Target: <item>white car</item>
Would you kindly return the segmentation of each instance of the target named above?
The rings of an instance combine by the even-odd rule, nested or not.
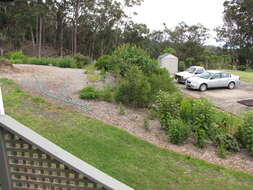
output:
[[[201,74],[205,72],[205,69],[203,67],[197,66],[191,66],[191,67],[186,70],[187,71],[180,72],[175,74],[175,81],[176,79],[178,83],[185,83],[185,81],[189,78],[199,74]]]
[[[197,89],[201,91],[205,91],[209,88],[215,88],[226,87],[230,89],[232,89],[239,85],[240,83],[240,77],[235,75],[233,75],[227,72],[219,71],[215,71],[209,70],[204,73],[194,77],[192,77],[186,80],[186,83],[185,81],[186,88]]]

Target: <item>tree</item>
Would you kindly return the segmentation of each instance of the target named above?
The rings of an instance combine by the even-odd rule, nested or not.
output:
[[[253,0],[229,0],[224,2],[224,25],[216,29],[218,36],[218,40],[225,42],[225,47],[231,50],[231,54],[234,58],[234,61],[238,62],[240,65],[249,66],[253,67]]]

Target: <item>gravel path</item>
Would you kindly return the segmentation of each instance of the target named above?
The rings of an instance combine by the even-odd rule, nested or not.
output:
[[[98,119],[116,126],[125,130],[134,135],[160,147],[166,148],[175,152],[197,158],[229,168],[253,174],[253,157],[250,156],[243,152],[231,155],[226,159],[222,159],[217,156],[216,148],[209,144],[206,149],[200,149],[194,146],[194,142],[191,138],[184,144],[180,146],[174,145],[169,143],[165,134],[157,120],[150,120],[150,130],[148,131],[143,128],[143,121],[146,116],[146,111],[142,109],[132,109],[126,108],[126,114],[122,116],[118,114],[119,107],[115,104],[101,101],[88,101],[79,99],[77,91],[88,85],[100,86],[104,84],[101,82],[91,83],[87,81],[84,70],[80,69],[59,68],[50,66],[20,65],[15,65],[15,72],[0,72],[0,78],[9,78],[15,82],[27,92],[37,95],[41,95],[38,85],[34,77],[35,74],[45,90],[53,95],[90,107],[91,109],[87,111],[80,107],[57,101],[56,100],[46,96],[47,99],[54,103],[59,104],[89,116],[93,118]]]

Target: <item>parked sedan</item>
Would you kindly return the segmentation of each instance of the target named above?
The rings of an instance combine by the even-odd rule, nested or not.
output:
[[[209,88],[215,88],[226,87],[230,89],[232,89],[236,87],[236,86],[240,84],[240,77],[235,75],[233,75],[227,72],[217,71],[208,71],[206,72],[194,77],[192,77],[186,80],[185,84],[187,88],[195,89],[199,89],[201,91],[205,91]]]

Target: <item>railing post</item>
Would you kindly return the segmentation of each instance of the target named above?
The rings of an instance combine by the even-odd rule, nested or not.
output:
[[[8,166],[6,150],[4,140],[3,130],[0,127],[0,179],[1,189],[4,190],[12,190],[10,175],[9,169]]]
[[[1,86],[0,89],[0,115],[5,115],[4,106],[3,102],[2,93]]]

